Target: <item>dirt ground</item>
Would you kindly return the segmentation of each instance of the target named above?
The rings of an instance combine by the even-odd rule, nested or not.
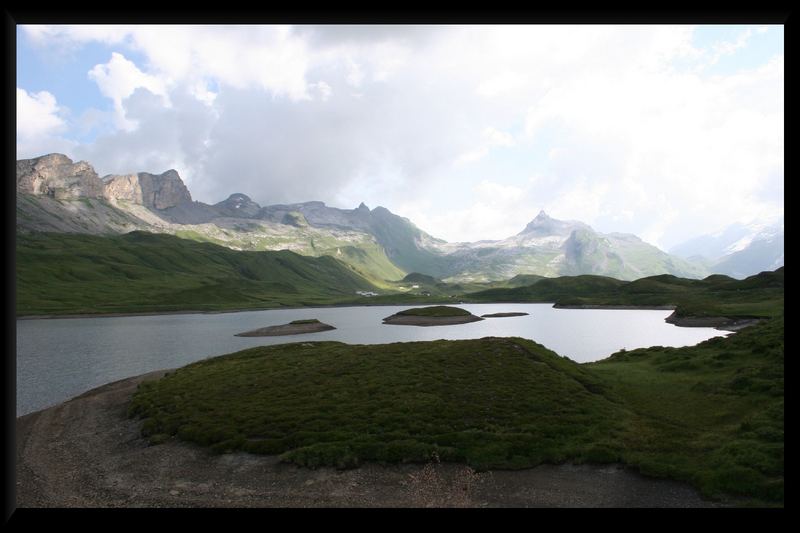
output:
[[[141,380],[159,378],[164,370],[105,385],[67,402],[17,419],[17,507],[713,507],[722,505],[702,499],[694,489],[682,483],[646,478],[619,465],[547,465],[520,471],[495,471],[476,473],[463,465],[443,464],[382,466],[375,463],[344,471],[328,468],[313,470],[279,462],[277,457],[240,454],[213,455],[201,448],[173,441],[151,447],[139,434],[139,422],[125,417],[127,402]]]

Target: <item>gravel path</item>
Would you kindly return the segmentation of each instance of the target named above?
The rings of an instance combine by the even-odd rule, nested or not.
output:
[[[448,464],[381,466],[373,463],[346,472],[328,468],[312,470],[278,462],[277,457],[240,453],[215,456],[200,448],[174,441],[150,447],[139,435],[139,422],[125,418],[128,399],[142,380],[160,377],[164,370],[104,385],[68,402],[17,419],[17,502],[19,507],[458,507],[711,507],[719,505],[702,499],[689,485],[646,478],[620,466],[548,465],[521,471],[495,471],[476,474],[464,466]]]

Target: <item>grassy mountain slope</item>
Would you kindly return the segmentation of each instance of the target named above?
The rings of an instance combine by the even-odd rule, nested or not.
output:
[[[171,234],[199,242],[209,242],[237,250],[266,251],[290,250],[303,255],[315,257],[330,255],[350,265],[375,284],[384,285],[387,280],[400,280],[406,273],[392,263],[374,237],[360,231],[310,227],[301,214],[296,214],[302,222],[278,223],[254,219],[216,218],[214,223],[181,224],[170,222],[165,212],[155,212],[142,206],[123,201],[114,203],[101,199],[85,198],[56,200],[48,197],[17,193],[17,229],[22,232],[57,232],[112,235],[137,230]],[[192,208],[200,209],[201,203]]]
[[[101,236],[73,234],[17,234],[17,314],[95,313],[226,309],[331,303],[353,295],[358,290],[373,290],[374,286],[352,268],[329,256],[314,258],[301,256],[290,251],[268,252],[236,251],[212,244],[195,242],[168,235],[133,232],[125,235]]]
[[[228,222],[226,227],[213,224],[174,226],[169,227],[170,232],[180,237],[202,242],[209,242],[237,250],[260,251],[290,250],[303,256],[320,257],[326,255],[334,257],[350,265],[375,284],[384,285],[387,280],[398,280],[406,274],[390,261],[379,244],[367,234],[324,228],[314,228],[307,225],[278,224],[260,221],[248,222],[234,222]]]
[[[434,252],[421,245],[425,240],[435,240],[406,219],[394,214],[382,207],[378,207],[371,211],[369,228],[370,232],[383,247],[389,259],[398,267],[406,272],[417,272],[440,278],[449,272],[448,259],[444,256]]]
[[[576,230],[564,244],[565,261],[559,272],[563,275],[594,274],[608,276],[624,280],[632,280],[660,273],[666,273],[683,277],[700,278],[708,274],[704,267],[670,255],[632,235],[619,233],[601,234],[588,228]]]

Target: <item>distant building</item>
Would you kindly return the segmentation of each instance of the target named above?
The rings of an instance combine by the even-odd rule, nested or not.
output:
[[[362,296],[369,297],[376,296],[379,294],[371,291],[356,291],[356,293]]]

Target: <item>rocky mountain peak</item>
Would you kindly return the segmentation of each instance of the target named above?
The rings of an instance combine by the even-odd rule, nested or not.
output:
[[[144,173],[138,174],[143,193],[143,197],[148,207],[153,207],[157,209],[165,209],[183,204],[192,203],[192,199],[188,189],[180,177],[177,171],[171,169],[159,175]]]
[[[16,162],[17,191],[29,194],[49,196],[56,199],[97,198],[103,198],[103,183],[91,165],[84,161],[74,162],[64,154],[54,153],[35,158],[24,160],[20,160]]]
[[[111,175],[103,177],[104,187],[104,195],[107,199],[116,201],[122,200],[143,205],[147,207],[161,210],[192,202],[190,193],[176,170],[171,169],[163,173],[156,175],[151,173],[141,172],[137,174],[119,175]]]
[[[262,206],[252,201],[250,197],[242,193],[235,193],[230,195],[227,199],[214,205],[214,207],[218,208],[221,214],[225,216],[248,218],[255,217],[259,212]]]
[[[364,211],[368,212],[370,211],[368,207],[362,202],[361,202],[358,207],[357,210],[360,211]]]
[[[569,224],[552,218],[547,215],[544,210],[541,210],[535,218],[529,222],[521,234],[535,234],[539,236],[562,234],[568,235]]]

